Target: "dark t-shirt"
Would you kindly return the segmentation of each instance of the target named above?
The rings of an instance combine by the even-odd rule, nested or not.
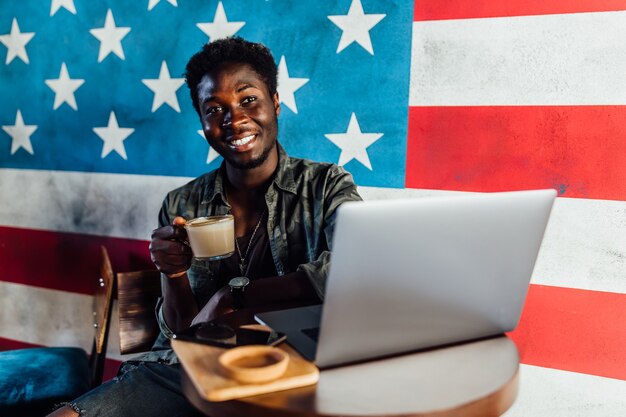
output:
[[[276,268],[272,257],[267,230],[267,216],[265,213],[255,234],[253,229],[244,236],[237,238],[238,245],[242,255],[246,258],[246,264],[245,270],[243,275],[252,280],[269,277],[278,276]],[[219,276],[225,280],[224,286],[230,279],[241,275],[239,266],[241,258],[239,252],[235,248],[235,253],[230,257],[221,261]],[[250,241],[253,236],[254,233],[254,240]],[[248,251],[248,244],[251,245]]]

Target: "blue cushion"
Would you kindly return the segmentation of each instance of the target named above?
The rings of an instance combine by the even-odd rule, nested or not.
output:
[[[8,411],[24,413],[29,412],[50,412],[55,404],[64,401],[71,401],[90,389],[90,376],[88,360],[85,351],[79,348],[61,348],[34,348],[0,352],[0,416]]]

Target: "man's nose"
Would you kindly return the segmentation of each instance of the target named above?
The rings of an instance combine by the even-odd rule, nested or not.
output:
[[[248,118],[245,112],[245,110],[235,107],[229,109],[224,118],[222,123],[223,127],[229,127],[233,128],[246,122]]]

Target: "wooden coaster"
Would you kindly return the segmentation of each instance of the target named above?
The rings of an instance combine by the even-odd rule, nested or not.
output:
[[[282,349],[270,346],[262,345],[252,345],[250,346],[241,346],[227,350],[218,357],[218,363],[222,374],[232,379],[245,383],[263,383],[270,382],[277,379],[283,375],[288,367],[289,355]]]
[[[289,354],[289,359],[287,369],[281,377],[272,381],[263,383],[243,383],[227,377],[220,370],[218,358],[226,349],[195,343],[182,341],[173,339],[172,346],[190,379],[199,393],[208,401],[224,401],[239,398],[312,385],[319,381],[319,371],[314,364],[302,358],[298,353],[285,343],[277,347]]]

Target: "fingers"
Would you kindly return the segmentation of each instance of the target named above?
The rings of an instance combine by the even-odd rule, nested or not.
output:
[[[152,239],[177,240],[182,242],[186,241],[187,237],[187,232],[183,227],[171,225],[172,226],[166,226],[156,229],[152,233]]]
[[[185,244],[177,241],[173,241],[158,239],[153,239],[150,244],[149,249],[151,254],[156,255],[160,257],[191,257],[192,253],[191,248]]]
[[[153,262],[159,271],[167,275],[170,275],[181,272],[186,271],[190,268],[191,264],[192,256],[190,255],[168,255],[161,253],[155,252],[151,252],[151,258]]]
[[[165,267],[170,266],[179,267],[186,266],[190,263],[191,255],[174,255],[159,253],[160,254],[152,253],[151,256],[154,263]]]
[[[153,262],[159,271],[168,274],[185,271],[189,269],[187,264],[188,260],[186,259],[175,259],[159,257],[152,257]]]
[[[173,221],[173,225],[178,226],[184,226],[186,222],[186,220],[182,217],[178,216],[176,217],[175,217]]]
[[[161,252],[172,255],[191,254],[191,248],[184,242],[177,240],[169,240],[158,238],[153,238],[150,243],[150,247],[149,248],[151,252]]]
[[[150,250],[150,257],[160,272],[168,273],[179,272],[182,270],[187,270],[191,265],[191,260],[192,256],[191,252],[187,246],[184,246],[185,249],[174,247],[158,249],[151,245]]]
[[[192,254],[191,250],[187,243],[187,233],[183,226],[185,222],[184,218],[180,217],[176,217],[172,225],[165,226],[154,230],[149,248],[152,261],[160,272],[170,275],[171,274],[187,270],[191,266]]]

